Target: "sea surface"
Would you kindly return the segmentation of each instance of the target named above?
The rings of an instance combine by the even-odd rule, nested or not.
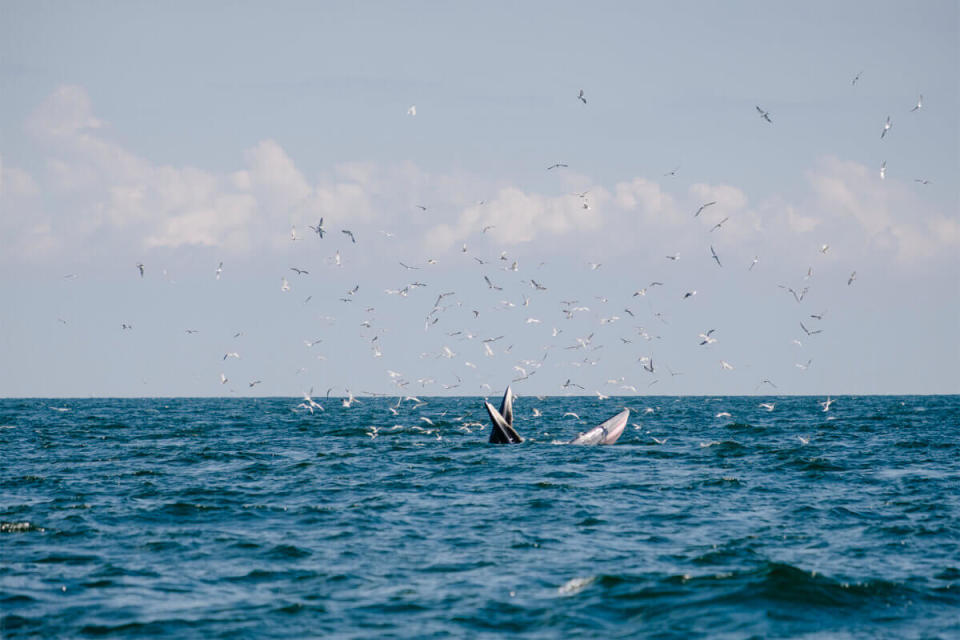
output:
[[[960,638],[960,396],[835,397],[827,412],[815,397],[633,397],[629,398],[521,397],[515,402],[515,426],[527,443],[488,445],[489,426],[480,398],[420,398],[424,403],[363,397],[348,408],[338,399],[316,399],[326,410],[305,411],[297,399],[0,399],[0,638],[142,637],[147,638]],[[562,444],[626,406],[634,411],[620,442],[610,447]]]

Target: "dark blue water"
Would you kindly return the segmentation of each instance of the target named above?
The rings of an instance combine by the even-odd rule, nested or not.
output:
[[[293,411],[299,401],[288,399],[0,400],[0,636],[65,638],[99,636],[168,638],[219,637],[457,638],[758,637],[957,638],[960,628],[960,397],[841,397],[824,413],[815,398],[519,398],[514,421],[526,444],[488,446],[486,417],[478,398],[428,398],[422,407],[406,401],[393,416],[394,399],[362,399],[348,409],[329,399],[323,412]],[[635,411],[619,443],[604,448],[557,445],[624,407]],[[773,412],[757,406],[763,400],[776,403]],[[583,421],[561,415],[576,410]]]

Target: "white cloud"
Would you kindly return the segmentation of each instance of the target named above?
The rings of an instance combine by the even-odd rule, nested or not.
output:
[[[855,162],[826,158],[806,174],[811,190],[809,198],[793,204],[775,197],[752,207],[745,191],[734,185],[695,183],[683,194],[667,192],[659,182],[642,177],[616,183],[609,190],[586,176],[571,178],[585,198],[568,192],[547,195],[505,184],[494,187],[485,178],[461,173],[429,173],[410,163],[389,167],[360,162],[343,163],[315,178],[307,177],[277,141],[265,139],[243,153],[241,167],[226,172],[155,164],[109,139],[109,127],[93,115],[91,101],[82,87],[69,86],[58,89],[30,117],[27,124],[47,154],[45,173],[37,178],[0,160],[0,194],[3,198],[3,241],[19,255],[43,260],[45,253],[76,245],[87,251],[103,242],[117,241],[141,250],[195,246],[251,251],[287,246],[290,224],[302,229],[324,216],[328,228],[407,230],[409,237],[422,237],[425,251],[451,251],[481,238],[505,246],[538,242],[547,251],[559,251],[573,241],[586,250],[626,253],[658,242],[672,252],[707,241],[720,247],[765,246],[790,251],[796,235],[816,234],[810,241],[861,247],[864,236],[872,246],[891,250],[905,263],[930,254],[956,252],[960,239],[957,220],[928,209],[911,185],[889,179],[881,182],[875,172]],[[697,218],[692,216],[701,204],[715,202]],[[714,235],[709,229],[725,219],[723,229]]]

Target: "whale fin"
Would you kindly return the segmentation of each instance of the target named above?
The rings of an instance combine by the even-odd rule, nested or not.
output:
[[[628,421],[630,410],[625,408],[622,412],[611,418],[601,424],[571,440],[569,444],[614,444],[620,437]]]

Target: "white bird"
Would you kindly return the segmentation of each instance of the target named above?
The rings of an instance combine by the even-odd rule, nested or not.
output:
[[[286,278],[282,277],[281,291],[285,292],[290,290],[290,287],[288,282]]]
[[[922,107],[923,96],[920,93],[917,103],[910,111],[910,112],[914,112],[920,110]]]
[[[416,105],[412,105],[407,109],[407,114],[411,116],[416,116]]]
[[[801,445],[806,445],[810,442],[809,438],[799,435],[797,435],[799,441],[800,441]]]
[[[291,241],[295,241],[299,240],[298,235],[297,237],[296,229],[295,225],[291,227],[290,235],[291,237]]]
[[[698,217],[702,212],[705,209],[710,206],[717,204],[717,202],[716,201],[712,201],[704,204],[700,206],[696,212],[695,211],[694,217]]]
[[[605,395],[598,391],[594,391],[600,401],[607,399],[609,399],[609,395]]]
[[[883,139],[888,131],[892,128],[892,124],[890,116],[888,116],[885,123],[884,123],[882,132],[880,137]]]
[[[720,412],[715,415],[715,418],[730,417],[732,416],[729,412],[723,411],[724,412]]]
[[[764,408],[768,411],[773,411],[776,404],[772,403],[761,403],[760,402],[759,407]]]
[[[543,415],[542,414],[541,410],[537,408],[533,408],[533,417],[540,417]]]
[[[692,297],[696,295],[696,290],[694,290],[685,293],[682,299],[686,299]]]
[[[754,266],[758,263],[760,257],[756,256],[755,256],[752,261],[751,265],[748,267],[748,271],[752,270]]]
[[[826,254],[830,248],[828,244],[822,244],[819,250],[821,254]]]
[[[579,100],[583,102],[583,104],[587,104],[587,101],[585,97],[584,98],[584,93],[583,89],[580,89],[578,97]]]
[[[853,271],[849,277],[847,282],[848,286],[852,284],[852,283],[856,278],[857,271]]]
[[[720,364],[723,370],[732,370],[735,368],[734,367],[725,361],[721,359]]]
[[[880,176],[881,180],[885,180],[886,168],[886,162],[885,160],[881,162],[880,172]]]
[[[827,412],[830,410],[830,406],[836,401],[833,400],[828,396],[827,400],[822,402],[818,403],[822,408],[823,412]]]
[[[225,360],[229,357],[239,359],[240,357],[239,353],[235,352],[228,352],[223,356],[223,360]]]
[[[717,338],[712,338],[711,335],[716,329],[710,329],[704,333],[700,333],[698,337],[702,339],[701,340],[700,345],[711,344],[717,342]]]
[[[576,413],[572,412],[567,412],[563,414],[563,417],[572,417],[579,420],[580,416]]]
[[[219,280],[221,276],[223,264],[222,260],[218,266],[215,273],[216,275],[216,280]]]

